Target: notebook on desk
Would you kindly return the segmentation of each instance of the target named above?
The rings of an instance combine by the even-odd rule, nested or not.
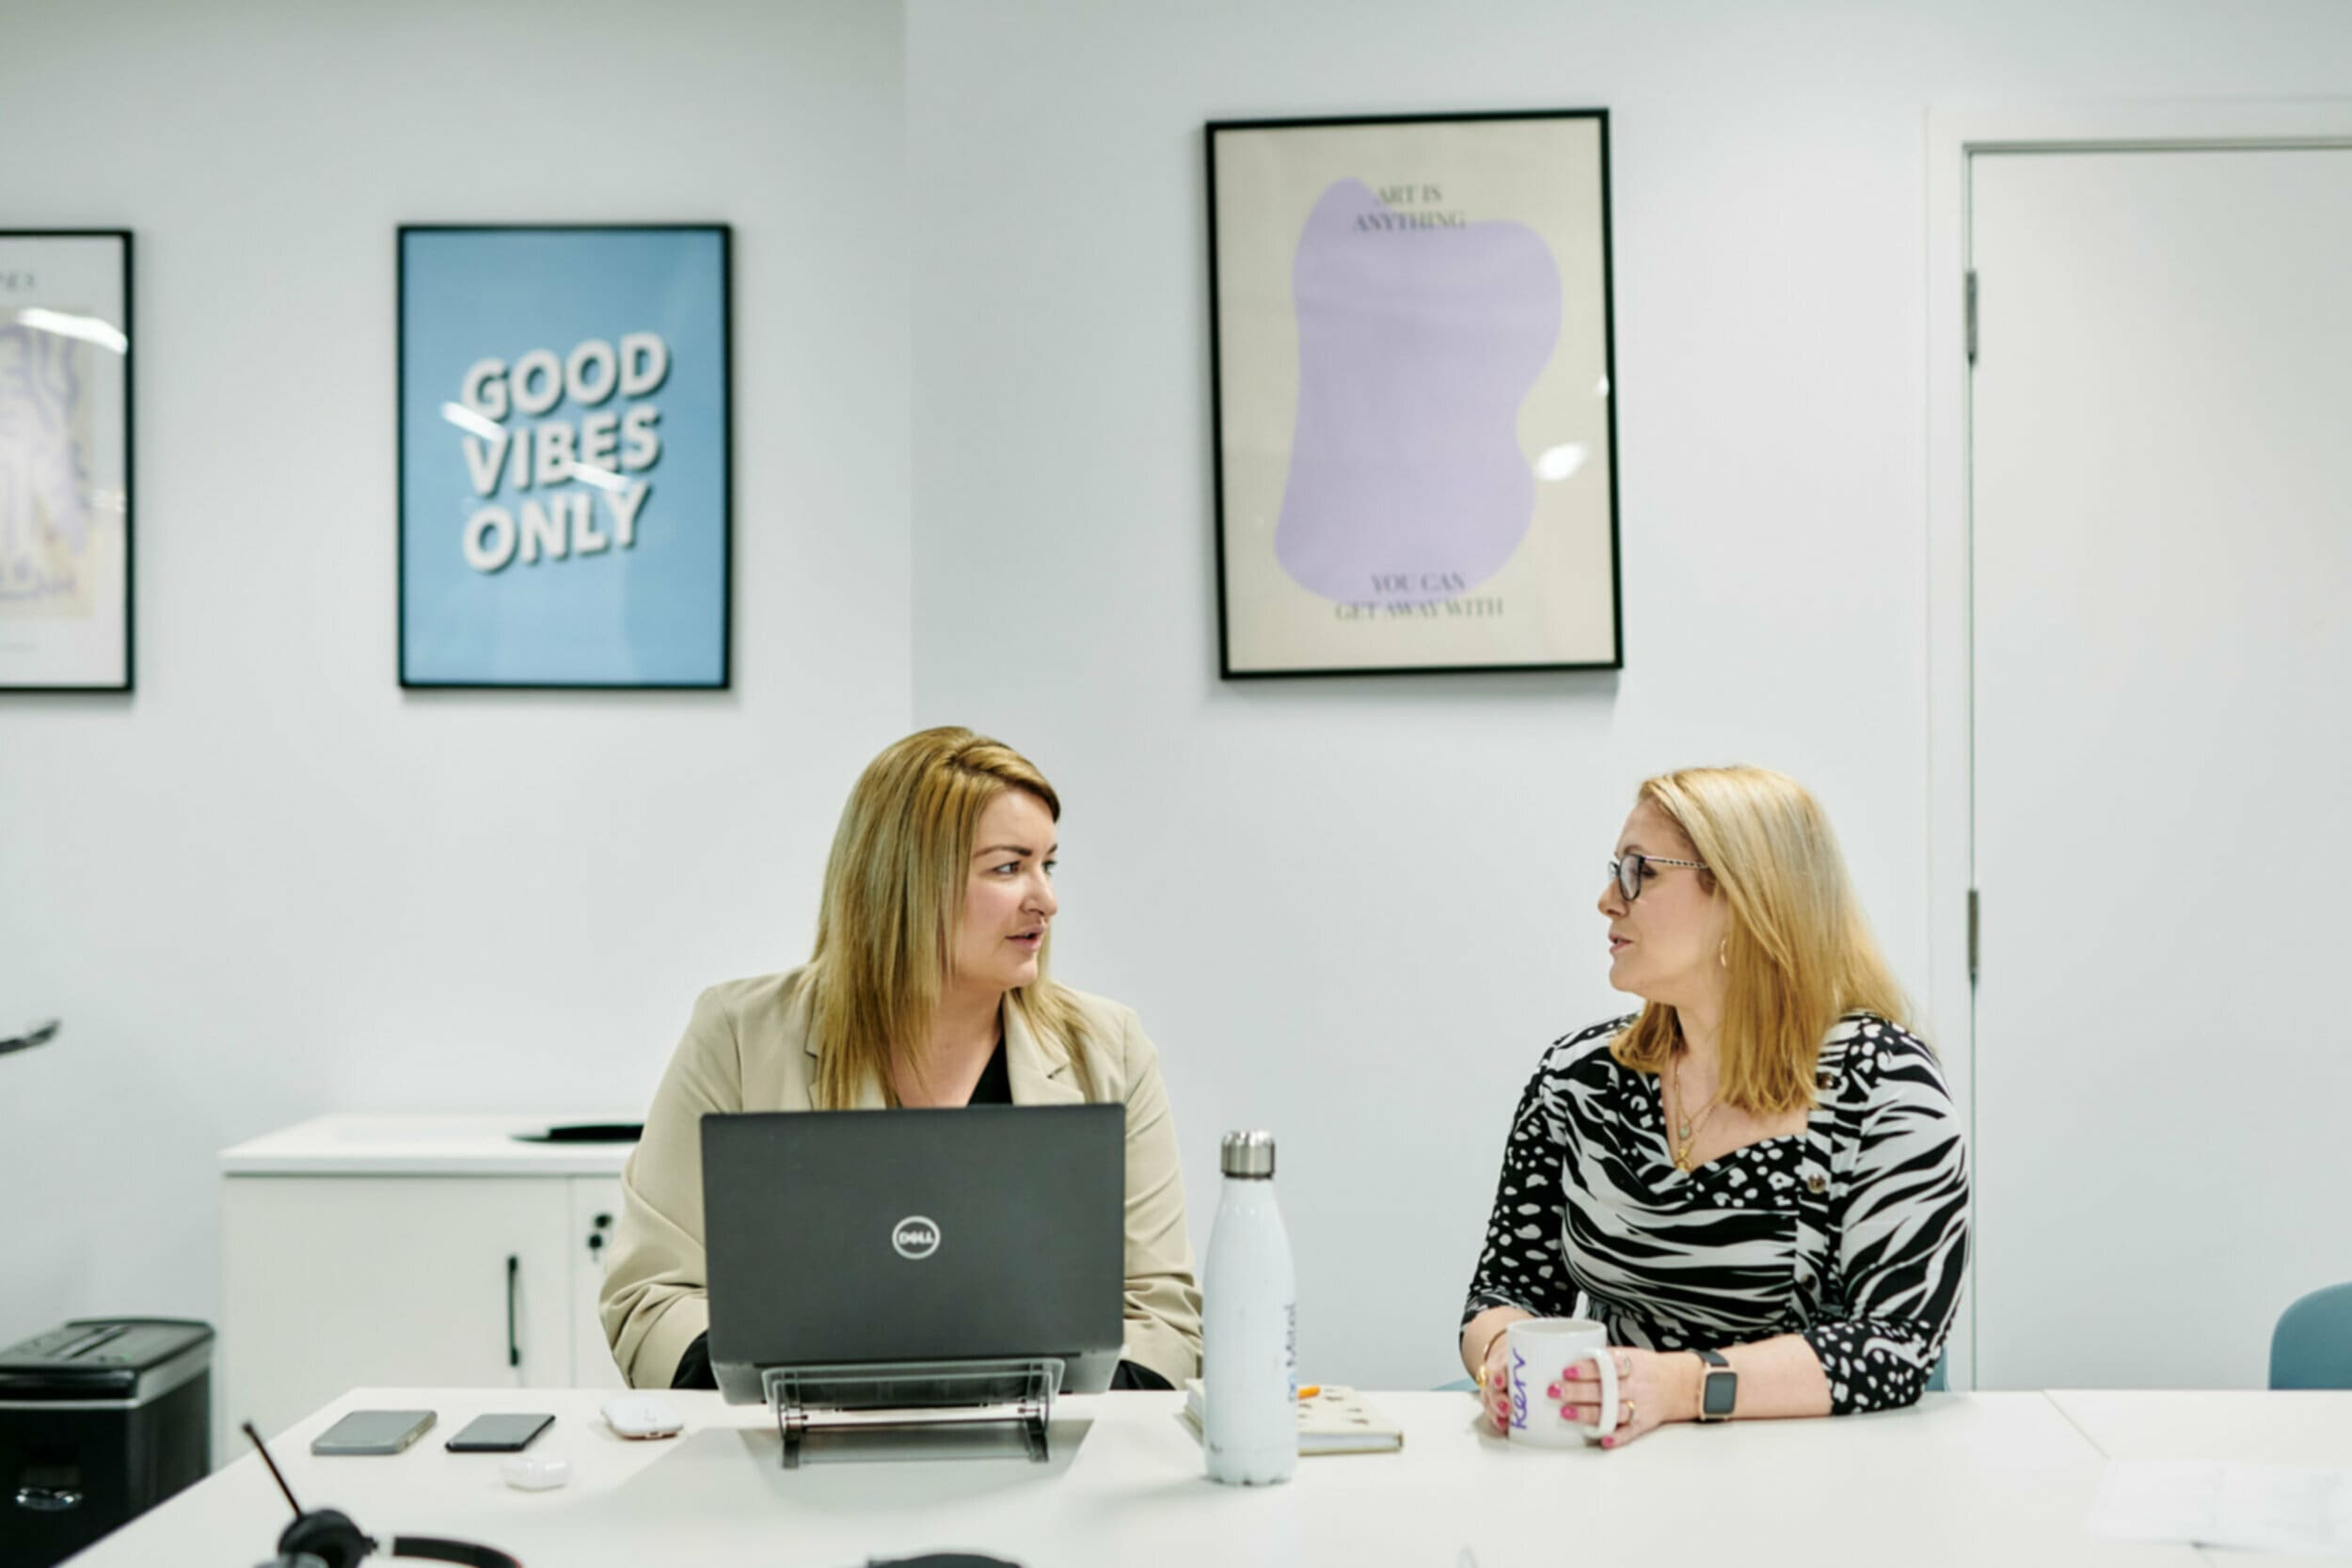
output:
[[[1343,1386],[1326,1385],[1296,1402],[1299,1450],[1301,1457],[1343,1453],[1392,1451],[1404,1447],[1404,1432],[1381,1415],[1358,1390]],[[1205,1390],[1200,1378],[1186,1379],[1184,1418],[1199,1436],[1205,1429]]]

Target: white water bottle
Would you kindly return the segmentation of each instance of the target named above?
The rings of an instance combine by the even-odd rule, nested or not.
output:
[[[1236,1484],[1270,1484],[1291,1480],[1297,1461],[1295,1275],[1287,1237],[1274,1192],[1275,1143],[1268,1132],[1238,1132],[1226,1134],[1221,1147],[1222,1191],[1208,1255],[1204,1286],[1204,1434],[1208,1475],[1216,1481]]]

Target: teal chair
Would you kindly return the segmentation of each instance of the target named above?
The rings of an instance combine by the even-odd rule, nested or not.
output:
[[[1927,1392],[1948,1392],[1947,1370],[1948,1353],[1939,1353],[1938,1359],[1931,1372],[1926,1387]]]
[[[2297,1300],[2279,1318],[2271,1343],[2269,1386],[2274,1390],[2352,1390],[2352,1282],[2321,1289]]]

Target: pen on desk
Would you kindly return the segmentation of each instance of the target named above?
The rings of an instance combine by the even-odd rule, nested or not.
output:
[[[1320,1385],[1307,1385],[1299,1387],[1297,1393],[1297,1398],[1304,1400],[1313,1398],[1321,1392]]]

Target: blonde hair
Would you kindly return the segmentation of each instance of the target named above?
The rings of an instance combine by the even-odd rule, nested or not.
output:
[[[863,771],[843,810],[827,863],[812,956],[804,984],[819,1058],[815,1101],[821,1109],[851,1106],[867,1084],[879,1084],[886,1104],[898,1104],[893,1063],[923,1064],[961,918],[977,825],[986,807],[1009,788],[1030,793],[1059,821],[1059,799],[1041,771],[1010,747],[959,727],[939,727],[913,734],[883,751]],[[1082,1016],[1071,993],[1046,977],[1047,945],[1041,945],[1037,982],[1008,992],[1006,1006],[1019,1010],[1034,1034],[1064,1046],[1087,1100],[1096,1095]]]
[[[1728,983],[1721,1037],[1720,1098],[1753,1114],[1771,1116],[1815,1104],[1815,1071],[1820,1042],[1836,1019],[1865,1009],[1899,1025],[1909,1007],[1867,927],[1826,816],[1807,790],[1781,773],[1748,766],[1683,769],[1646,780],[1636,796],[1676,822],[1708,869],[1697,873],[1704,886],[1724,898],[1728,930],[1722,952]],[[1676,1008],[1652,1001],[1610,1046],[1614,1059],[1630,1069],[1662,1071],[1680,1036]]]

